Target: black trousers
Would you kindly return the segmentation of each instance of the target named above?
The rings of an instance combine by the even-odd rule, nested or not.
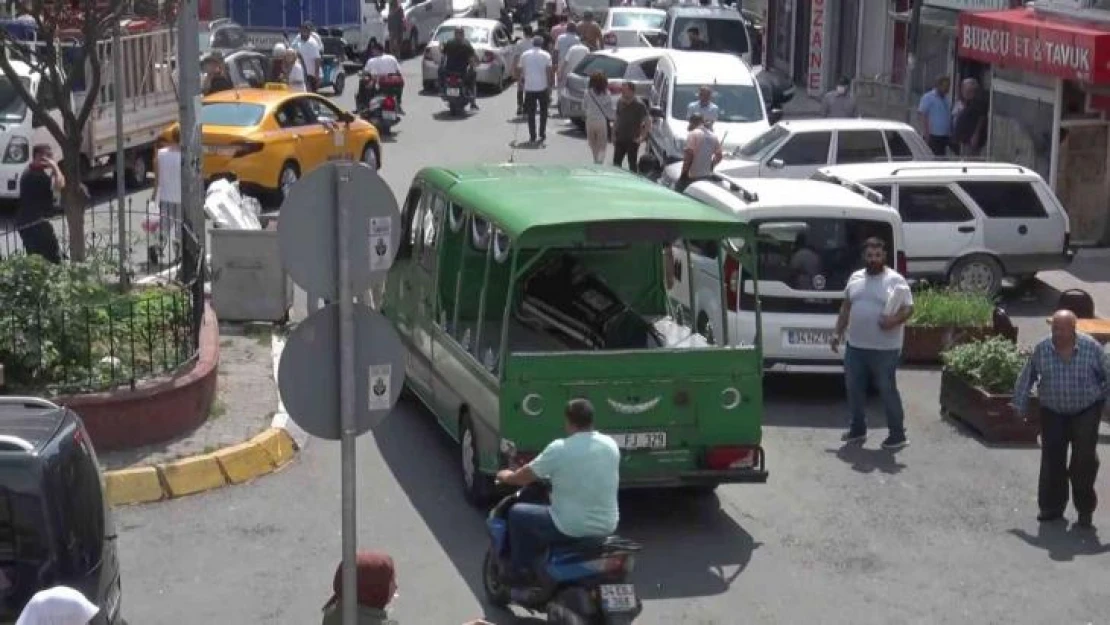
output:
[[[631,172],[638,173],[638,157],[639,143],[635,141],[625,140],[615,140],[613,144],[613,165],[621,168],[623,160],[627,159],[628,165]]]
[[[546,128],[549,108],[550,106],[550,89],[541,91],[526,91],[524,95],[524,109],[527,120],[530,141],[535,142],[537,138],[536,116],[538,111],[539,121],[538,136],[541,140],[546,138]]]
[[[1095,483],[1099,465],[1097,450],[1100,423],[1104,402],[1100,401],[1081,412],[1073,415],[1062,415],[1041,406],[1041,435],[1042,447],[1038,496],[1040,511],[1048,513],[1063,513],[1067,505],[1069,481],[1074,507],[1078,513],[1093,513],[1097,505]],[[1068,457],[1069,443],[1071,447],[1070,464]]]
[[[936,156],[946,156],[950,143],[950,137],[946,136],[932,135],[927,136],[927,144]]]
[[[48,261],[56,264],[61,262],[60,246],[52,225],[49,221],[43,220],[20,228],[19,231],[24,250],[29,255],[38,254]]]

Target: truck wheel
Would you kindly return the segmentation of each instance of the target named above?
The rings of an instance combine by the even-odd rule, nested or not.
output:
[[[459,438],[464,494],[469,502],[476,507],[483,507],[491,501],[495,491],[493,477],[481,473],[479,466],[479,451],[477,439],[469,416],[465,414],[460,418]]]
[[[148,163],[148,154],[136,154],[125,167],[125,186],[133,191],[146,185],[149,168]]]

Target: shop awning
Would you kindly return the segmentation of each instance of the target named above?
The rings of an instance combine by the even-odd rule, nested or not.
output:
[[[1038,14],[1033,9],[1021,8],[1011,10],[962,13],[959,18],[958,43],[960,57],[987,63],[1016,68],[1047,75],[1093,83],[1110,84],[1110,31],[1092,25],[1070,22]]]

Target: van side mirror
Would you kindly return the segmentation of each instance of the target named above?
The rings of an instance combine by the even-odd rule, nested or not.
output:
[[[347,124],[354,123],[355,119],[354,115],[347,111],[340,111],[338,116],[338,120],[340,123]]]
[[[781,169],[785,167],[785,164],[783,160],[778,158],[775,158],[770,160],[767,164],[768,167],[774,169]]]
[[[772,125],[776,124],[783,119],[783,113],[782,109],[778,108],[773,108],[769,111],[768,118],[768,122]]]
[[[662,108],[658,106],[650,106],[649,109],[649,113],[652,118],[659,119],[663,119],[664,115]]]

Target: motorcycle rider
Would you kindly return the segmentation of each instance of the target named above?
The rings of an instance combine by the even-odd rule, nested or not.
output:
[[[497,473],[499,483],[521,487],[541,479],[551,483],[551,506],[516,502],[508,514],[510,549],[513,570],[510,574],[509,585],[528,586],[534,581],[533,565],[550,544],[582,538],[610,536],[616,529],[619,521],[618,499],[620,451],[616,441],[594,429],[594,408],[586,398],[570,400],[565,409],[567,437],[553,441],[525,467],[515,471],[507,469]]]
[[[401,66],[394,56],[386,52],[383,46],[375,41],[370,44],[370,56],[365,65],[363,71],[366,75],[370,76],[376,85],[384,77],[389,76],[398,81],[400,86],[391,90],[397,101],[398,111],[403,113],[402,101],[403,81]],[[367,95],[367,103],[372,96],[372,93]]]
[[[442,45],[442,60],[439,72],[439,79],[442,87],[446,73],[458,73],[464,76],[464,83],[469,95],[470,106],[471,110],[478,110],[476,99],[476,67],[479,61],[474,48],[466,38],[464,27],[456,27],[454,31],[454,38]]]

